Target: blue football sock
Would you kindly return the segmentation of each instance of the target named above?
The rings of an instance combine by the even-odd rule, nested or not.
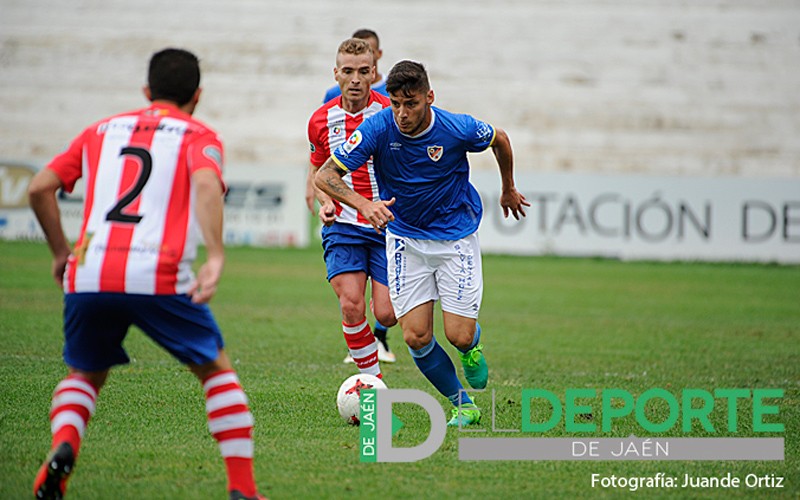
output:
[[[479,323],[476,323],[476,331],[474,335],[473,340],[469,347],[466,350],[458,349],[462,354],[466,354],[469,350],[473,349],[479,343],[481,334],[481,328]]]
[[[458,405],[459,393],[461,393],[461,404],[473,403],[471,399],[464,390],[456,372],[454,365],[445,351],[436,341],[435,336],[430,343],[418,350],[414,350],[409,347],[409,351],[415,363],[421,372],[434,386],[437,390],[455,405]]]

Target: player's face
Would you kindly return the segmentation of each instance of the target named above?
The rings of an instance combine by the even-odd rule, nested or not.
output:
[[[390,98],[392,109],[397,125],[401,132],[407,135],[414,136],[424,131],[429,125],[431,121],[431,116],[430,107],[434,100],[434,95],[433,90],[415,92],[408,94],[404,92],[390,93]]]
[[[358,54],[360,55],[346,54],[337,54],[337,66],[334,70],[335,79],[339,85],[342,94],[346,99],[353,100],[358,100],[365,99],[368,95],[374,75],[375,68],[373,62],[373,58],[371,53]]]

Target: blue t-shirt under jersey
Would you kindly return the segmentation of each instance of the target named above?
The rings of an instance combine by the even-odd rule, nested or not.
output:
[[[388,200],[395,196],[396,202],[390,209],[396,218],[388,227],[396,235],[419,239],[440,240],[457,240],[476,232],[480,223],[483,209],[479,194],[469,181],[469,166],[466,152],[481,152],[491,145],[495,135],[494,127],[467,114],[455,114],[432,106],[432,124],[422,133],[414,137],[401,133],[395,122],[391,108],[386,108],[363,122],[345,143],[335,149],[332,159],[347,171],[359,168],[372,156],[381,200]]]

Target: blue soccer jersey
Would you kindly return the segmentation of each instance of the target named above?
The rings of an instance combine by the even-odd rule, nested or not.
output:
[[[334,149],[333,159],[340,167],[349,172],[362,166],[372,156],[381,200],[388,200],[395,196],[396,202],[390,209],[396,218],[388,227],[396,235],[419,239],[444,240],[457,240],[476,232],[480,223],[483,209],[479,195],[469,181],[469,166],[466,152],[482,152],[491,145],[495,135],[494,127],[469,115],[452,113],[432,106],[433,115],[430,127],[418,136],[411,137],[400,132],[395,123],[391,107],[387,108],[365,120],[345,143]]]

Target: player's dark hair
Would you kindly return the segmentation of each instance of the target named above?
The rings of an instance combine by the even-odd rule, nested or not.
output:
[[[419,92],[426,93],[430,90],[430,86],[427,73],[423,65],[418,62],[407,60],[403,60],[394,65],[388,74],[386,88],[387,92],[392,94],[401,92],[407,97]]]
[[[150,89],[152,100],[164,100],[174,102],[181,106],[189,102],[198,88],[200,81],[200,72],[198,58],[190,52],[183,49],[167,48],[155,53],[150,59],[148,75],[148,85]]]
[[[365,40],[373,38],[377,41],[376,46],[380,48],[380,40],[376,32],[372,30],[363,28],[355,31],[351,36],[354,38]]]

